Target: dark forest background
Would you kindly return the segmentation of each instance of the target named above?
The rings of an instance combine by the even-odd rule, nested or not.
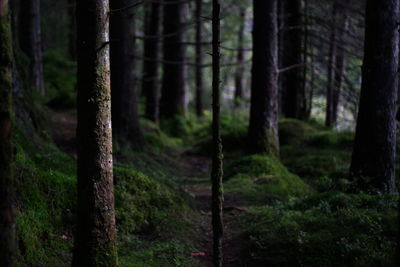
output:
[[[108,1],[88,0],[0,0],[0,266],[222,266],[397,266],[398,260],[398,158],[398,83],[400,3],[396,0],[226,0],[222,1],[202,0],[112,0]]]

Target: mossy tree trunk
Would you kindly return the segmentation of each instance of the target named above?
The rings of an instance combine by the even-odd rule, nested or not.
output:
[[[355,138],[350,170],[350,176],[354,179],[359,179],[359,185],[363,188],[375,188],[385,192],[391,193],[395,192],[395,166],[396,144],[396,123],[395,119],[398,84],[398,70],[399,56],[398,52],[399,32],[399,1],[395,0],[367,0],[364,58],[362,70],[362,84]]]
[[[162,92],[160,104],[160,118],[165,119],[173,119],[177,116],[184,116],[186,109],[185,71],[184,62],[185,64],[185,45],[183,44],[185,27],[184,22],[185,12],[184,8],[185,3],[181,1],[171,0],[165,0],[164,5],[163,24],[164,28],[163,33],[164,37],[163,44],[163,65]]]
[[[11,28],[11,19],[8,0],[0,0],[0,262],[1,266],[9,267],[14,265],[15,253],[16,248],[15,243],[16,238],[15,234],[14,201],[14,193],[13,162],[13,152],[11,139],[12,117],[12,78],[13,58]]]
[[[159,103],[159,81],[158,77],[159,69],[159,63],[157,62],[159,59],[159,36],[161,28],[160,26],[161,4],[157,2],[147,3],[145,14],[145,30],[144,51],[143,71],[142,90],[146,100],[145,114],[146,118],[156,123],[158,119]]]
[[[220,129],[220,48],[220,5],[219,0],[213,0],[212,23],[212,70],[213,74],[212,83],[212,107],[213,119],[212,123],[213,137],[212,176],[211,174],[212,184],[212,217],[213,239],[213,262],[215,267],[222,267],[223,257],[222,245],[223,231],[223,184],[222,180],[223,174],[222,159],[223,161],[221,136]]]
[[[282,63],[284,68],[296,65],[303,63],[303,33],[302,28],[303,24],[302,13],[302,0],[287,0],[282,2],[283,8],[283,26],[284,24],[282,42],[283,49],[282,54]],[[281,73],[282,78],[283,94],[283,112],[286,117],[300,119],[304,119],[303,113],[306,97],[303,84],[303,68],[297,67]]]
[[[77,227],[75,237],[75,243],[73,259],[73,266],[117,266],[116,237],[114,199],[112,148],[111,107],[108,26],[109,4],[108,0],[79,0],[76,7],[77,13],[77,53],[78,71],[77,78],[78,100],[78,125],[77,130],[78,152],[78,186]]]
[[[330,46],[329,50],[328,67],[327,97],[326,114],[325,125],[329,127],[333,127],[337,124],[339,101],[341,91],[346,67],[345,39],[349,26],[349,18],[346,7],[341,3],[336,0],[333,4],[332,10]]]
[[[196,30],[196,48],[195,46],[196,54],[196,64],[195,68],[196,84],[196,115],[200,118],[203,114],[203,93],[204,89],[203,82],[203,66],[202,32],[202,12],[203,0],[196,0],[195,4],[196,4],[195,10]]]
[[[45,94],[45,89],[43,73],[42,44],[41,27],[41,23],[40,0],[20,0],[19,31],[19,39],[21,50],[27,55],[30,60],[30,77],[32,85],[42,94]]]
[[[135,62],[136,64],[135,47],[135,0],[114,0],[110,2],[111,13],[110,20],[110,53],[111,71],[112,115],[113,132],[114,142],[118,145],[129,143],[135,149],[141,150],[143,143],[143,139],[139,121],[137,96],[136,91]]]
[[[235,75],[235,106],[239,106],[243,100],[244,96],[244,86],[245,60],[244,37],[245,32],[246,18],[246,9],[243,5],[239,5],[239,10],[240,18],[239,22],[240,24],[238,32],[238,41],[237,60],[237,64]]]
[[[248,132],[248,148],[250,153],[268,153],[272,155],[279,156],[278,133],[278,86],[277,81],[278,53],[277,40],[278,42],[277,21],[277,0],[265,1],[261,1],[253,0],[254,17],[253,30],[253,48],[252,71],[251,99],[250,118],[250,122]]]

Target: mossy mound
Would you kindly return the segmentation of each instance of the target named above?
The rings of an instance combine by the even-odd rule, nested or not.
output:
[[[308,123],[300,120],[284,118],[279,120],[279,140],[281,145],[296,144],[300,143],[309,138],[317,132],[316,128]]]
[[[115,189],[116,194],[115,199],[117,223],[119,231],[125,233],[152,232],[163,228],[170,217],[177,210],[184,211],[184,207],[182,198],[177,193],[157,182],[141,172],[126,168],[118,167],[114,169]]]
[[[398,197],[385,195],[348,195],[336,192],[311,196],[303,200],[295,200],[273,206],[253,208],[243,223],[249,226],[247,233],[248,239],[244,252],[247,256],[246,262],[252,266],[394,266],[397,228],[396,211]]]
[[[225,188],[228,193],[232,193],[236,196],[240,196],[248,200],[261,201],[262,202],[279,199],[286,199],[294,196],[298,197],[302,197],[312,193],[312,189],[297,176],[291,173],[283,166],[279,160],[274,157],[263,155],[251,155],[243,157],[228,164],[225,168]]]
[[[76,187],[75,165],[73,160],[61,152],[50,143],[43,142],[37,137],[33,135],[29,141],[19,130],[14,135],[14,142],[16,149],[16,184],[18,200],[16,216],[18,243],[19,248],[17,257],[19,266],[63,266],[70,261],[72,246],[72,230],[75,219]]]
[[[247,127],[248,123],[244,117],[239,116],[237,117],[225,114],[221,115],[221,134],[223,149],[224,152],[234,153],[244,151],[244,145],[246,140],[247,132]],[[211,155],[212,151],[212,134],[211,119],[211,115],[207,116],[209,117],[203,118],[202,122],[199,127],[197,127],[193,134],[192,140],[195,144],[192,150],[194,153],[202,155]]]

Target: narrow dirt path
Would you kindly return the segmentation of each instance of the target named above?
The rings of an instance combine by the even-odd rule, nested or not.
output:
[[[183,188],[193,199],[194,205],[199,215],[192,224],[199,226],[196,229],[199,237],[201,237],[201,243],[202,251],[195,256],[199,259],[203,266],[212,266],[212,237],[211,214],[211,197],[210,176],[211,162],[209,158],[193,155],[188,155],[182,154],[182,161],[184,177],[184,183]],[[223,266],[230,267],[244,266],[241,262],[240,248],[243,241],[242,232],[237,223],[238,218],[246,211],[245,207],[238,206],[239,201],[229,194],[225,194],[224,207],[224,229],[223,252]]]
[[[210,183],[211,160],[206,157],[184,153],[181,156],[182,188],[192,199],[196,212],[199,214],[193,218],[193,224],[196,228],[197,235],[200,241],[200,251],[194,252],[193,257],[197,258],[204,267],[212,267],[212,237],[211,214],[211,190]],[[237,223],[238,218],[245,212],[246,208],[240,207],[240,200],[229,194],[225,194],[224,209],[224,215],[223,266],[230,267],[235,267],[242,266],[240,259],[240,248],[243,242],[242,232]],[[52,110],[49,114],[49,129],[55,143],[62,151],[76,159],[76,128],[77,124],[75,111],[56,111]]]

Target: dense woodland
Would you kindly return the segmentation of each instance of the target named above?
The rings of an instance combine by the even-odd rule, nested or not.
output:
[[[400,266],[398,150],[399,96],[400,1],[395,0],[80,0],[0,0],[0,266],[135,266],[139,267],[200,266]]]

